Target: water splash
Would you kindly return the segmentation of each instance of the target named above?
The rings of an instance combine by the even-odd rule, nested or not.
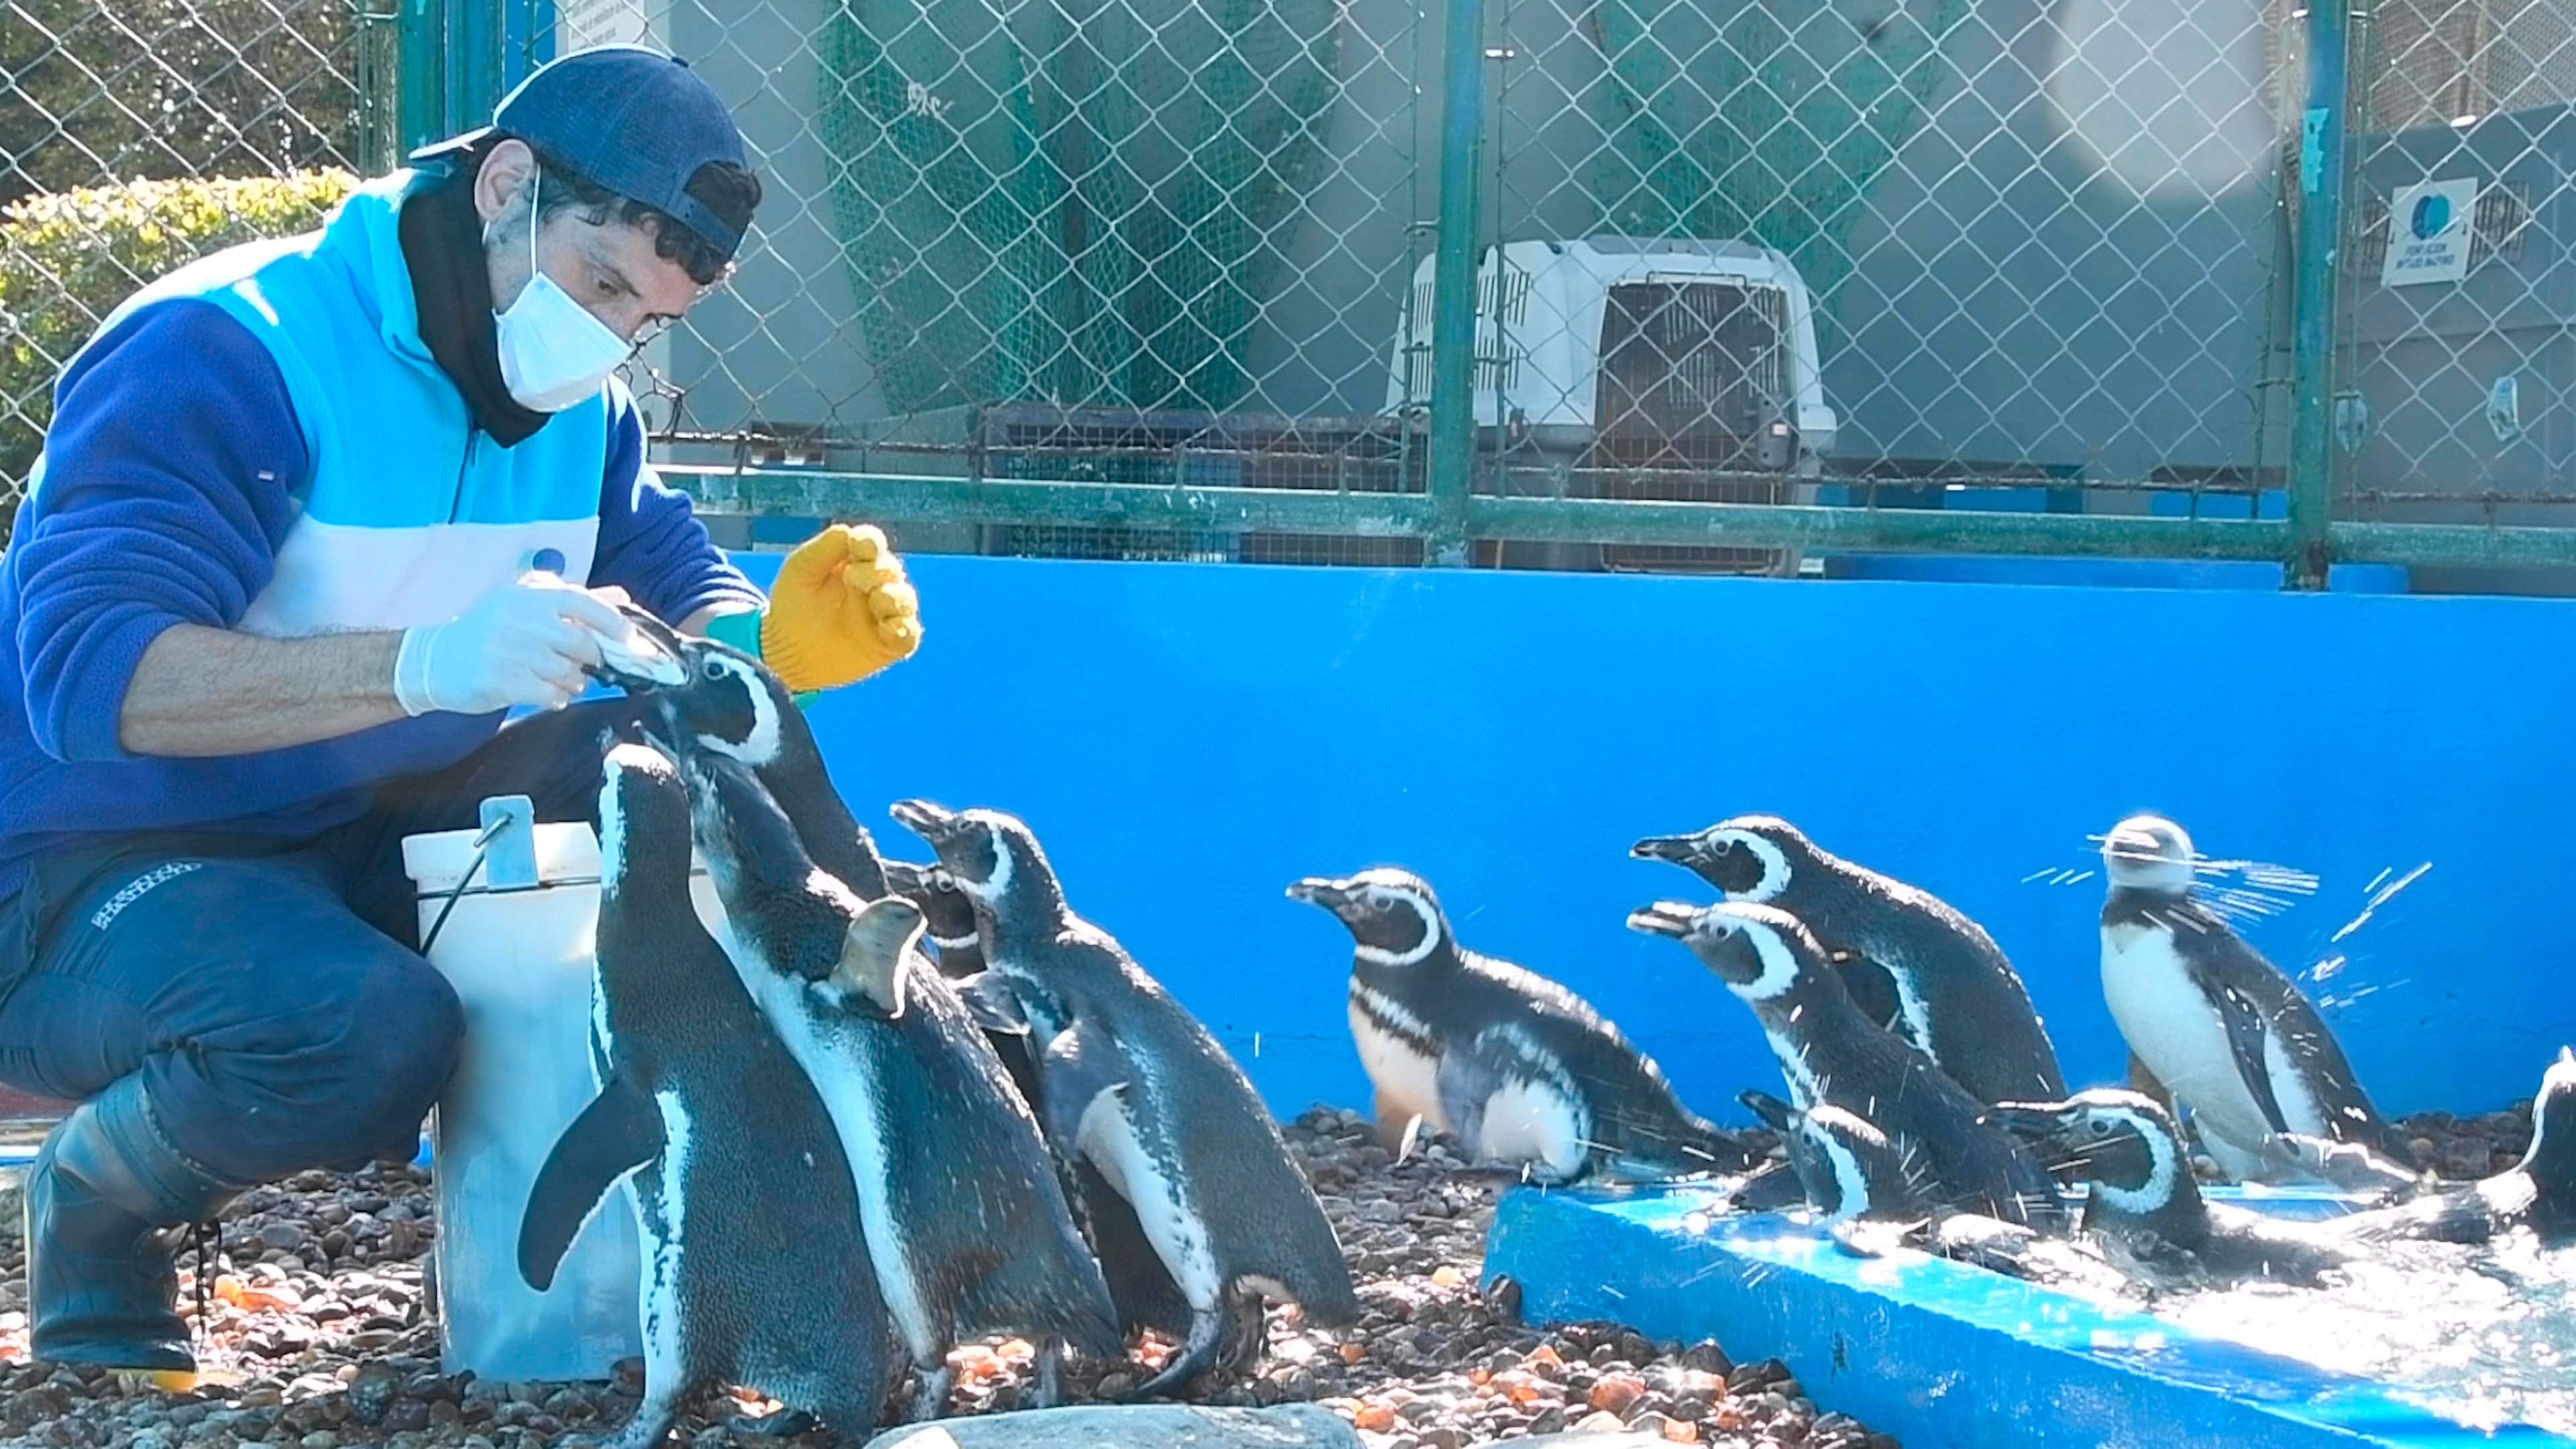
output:
[[[2576,1434],[2576,1251],[2542,1249],[2529,1233],[2515,1233],[2486,1248],[2424,1243],[2394,1245],[2379,1259],[2356,1262],[2318,1290],[2262,1285],[2171,1295],[2154,1305],[2155,1315],[2207,1336],[2240,1342],[2333,1371],[2377,1379],[2423,1409],[2477,1430],[2523,1422],[2561,1435]]]

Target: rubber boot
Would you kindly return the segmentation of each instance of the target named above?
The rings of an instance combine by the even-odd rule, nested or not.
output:
[[[46,1138],[24,1183],[32,1357],[49,1362],[182,1373],[195,1370],[187,1325],[176,1311],[177,1279],[174,1250],[161,1230],[201,1222],[216,1214],[241,1191],[195,1163],[170,1142],[153,1116],[140,1076],[128,1075],[79,1107]]]

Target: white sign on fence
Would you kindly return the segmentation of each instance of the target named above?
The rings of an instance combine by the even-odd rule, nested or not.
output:
[[[2389,219],[2390,233],[2382,280],[2385,286],[2461,281],[2467,272],[2478,183],[2474,178],[2429,181],[2397,190],[2392,196]]]

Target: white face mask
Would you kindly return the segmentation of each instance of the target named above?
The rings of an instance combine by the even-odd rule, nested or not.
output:
[[[503,379],[514,401],[536,412],[558,413],[592,397],[630,353],[630,344],[576,302],[536,265],[536,239],[539,215],[533,190],[529,221],[531,277],[507,309],[496,312],[498,350]]]

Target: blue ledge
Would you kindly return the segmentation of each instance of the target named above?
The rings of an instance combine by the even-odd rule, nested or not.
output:
[[[1516,1279],[1529,1321],[1614,1320],[1657,1339],[1718,1338],[1736,1357],[1779,1356],[1816,1403],[1898,1436],[1910,1449],[2098,1449],[2180,1449],[2217,1444],[2263,1449],[2508,1445],[2518,1449],[2576,1449],[2576,1442],[2527,1426],[2472,1430],[2394,1397],[2383,1387],[1988,1272],[1911,1252],[1863,1260],[1782,1217],[1716,1217],[1716,1195],[1695,1188],[1630,1196],[1522,1189],[1505,1195],[1489,1242],[1486,1273]]]

